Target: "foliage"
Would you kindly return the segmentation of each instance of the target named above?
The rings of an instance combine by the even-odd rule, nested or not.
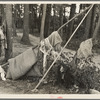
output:
[[[91,88],[95,88],[94,89],[96,88],[96,84],[99,84],[100,76],[100,71],[98,67],[94,65],[96,64],[91,61],[92,58],[91,57],[89,62],[87,59],[83,61],[84,60],[80,60],[76,63],[77,69],[76,67],[68,66],[66,67],[69,67],[70,70],[69,70],[71,74],[73,77],[72,76],[74,83],[75,84],[81,88],[86,88],[87,90]]]

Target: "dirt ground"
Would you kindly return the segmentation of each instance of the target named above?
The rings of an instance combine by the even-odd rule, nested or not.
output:
[[[36,79],[38,78],[34,78],[30,77],[32,78],[22,78],[18,80],[12,81],[14,80],[9,80],[7,79],[6,81],[2,81],[0,78],[0,94],[34,94],[31,90],[34,89],[34,88],[37,84],[39,80]],[[68,94],[72,93],[72,90],[74,90],[73,93],[77,93],[77,90],[73,89],[75,88],[67,89],[65,87],[61,86],[56,86],[51,83],[45,85],[41,84],[41,86],[39,88],[38,92],[36,94]],[[19,32],[17,37],[14,37],[13,42],[13,53],[14,51],[13,56],[14,57],[23,52],[29,48],[32,46],[30,46],[21,44],[20,41],[22,34],[20,33]],[[39,42],[39,37],[37,37],[30,35],[30,40],[33,46],[37,45]]]
[[[12,81],[14,80],[9,80],[7,79],[6,81],[2,81],[0,78],[0,94],[83,94],[86,92],[84,91],[86,90],[77,88],[74,86],[67,89],[62,85],[54,85],[53,83],[49,83],[44,85],[45,84],[41,84],[36,93],[33,93],[32,91],[35,87],[39,81],[39,79],[37,78],[31,77],[29,78],[25,77],[17,80]],[[17,37],[14,37],[13,42],[14,42],[13,45],[13,53],[14,51],[13,55],[14,57],[23,52],[27,49],[31,47],[31,46],[21,44],[20,41],[22,34],[20,33],[19,32]],[[37,45],[39,42],[39,37],[37,37],[30,35],[30,40],[33,46]]]

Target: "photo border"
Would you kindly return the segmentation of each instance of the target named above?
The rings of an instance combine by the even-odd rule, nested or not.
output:
[[[43,99],[50,100],[55,100],[59,99],[63,100],[61,99],[72,100],[98,100],[100,99],[100,95],[96,94],[91,94],[93,95],[89,94],[0,94],[0,100],[12,100],[10,99],[17,100],[23,100],[21,99],[28,100],[43,100],[41,99],[45,100]],[[46,4],[52,4],[50,3],[55,4],[53,3],[57,4],[70,3],[83,3],[83,4],[87,3],[91,4],[96,3],[100,3],[100,0],[94,0],[96,1],[92,0],[81,0],[83,1],[79,0],[27,0],[29,1],[25,0],[0,0],[0,4],[18,4],[22,3],[25,4],[29,4],[33,3],[33,4],[37,3]]]

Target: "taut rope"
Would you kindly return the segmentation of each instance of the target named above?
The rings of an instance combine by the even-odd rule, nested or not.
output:
[[[67,22],[60,27],[57,31],[58,31],[66,25],[77,17],[79,16],[88,10],[91,6],[90,6],[83,11],[72,18]]]

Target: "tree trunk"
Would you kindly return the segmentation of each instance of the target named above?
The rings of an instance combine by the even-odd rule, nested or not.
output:
[[[39,13],[38,22],[38,30],[40,34],[41,21],[41,15]]]
[[[6,24],[7,28],[6,26],[7,30],[6,28],[7,32],[6,34],[7,36],[7,45],[6,56],[6,60],[7,60],[12,57],[13,53],[12,55],[13,51],[12,53],[12,5],[8,4],[6,4],[6,14],[5,12],[6,20]]]
[[[19,24],[21,24],[20,19],[20,13],[19,15],[20,9],[20,4],[16,4],[17,13],[16,17],[17,17],[16,21],[17,19],[17,24],[16,22],[17,26],[16,24],[17,28],[20,28],[21,25]]]
[[[16,3],[14,9],[13,22],[13,35],[16,36],[17,36],[16,29]]]
[[[79,12],[81,12],[82,8],[82,4],[80,4],[80,7]]]
[[[85,30],[84,35],[85,39],[88,39],[89,37],[91,26],[90,28],[91,24],[92,12],[92,10],[91,10],[88,15],[86,19]],[[92,20],[93,20],[93,19],[92,18]]]
[[[75,20],[71,21],[68,25],[68,31],[69,33],[67,39],[68,41],[68,39],[71,35],[73,31],[74,21]],[[70,15],[69,19],[71,19],[75,14],[76,9],[76,5],[74,4],[71,5]]]
[[[64,7],[64,18],[63,23],[66,23],[67,22],[66,15],[66,7]],[[65,25],[64,29],[64,33],[68,32],[67,31],[67,27]]]
[[[45,23],[44,34],[44,38],[48,37],[49,33],[50,26],[50,22],[51,10],[51,4],[47,4],[46,14]]]
[[[93,45],[97,45],[95,46],[99,47],[100,50],[100,4],[99,6],[99,17],[98,22],[94,31],[93,35],[92,39],[93,37]]]
[[[3,23],[5,18],[4,13],[4,5],[3,3],[1,7],[3,8],[1,8],[2,18],[2,25]]]
[[[55,22],[56,18],[56,14],[55,7],[55,3],[53,6],[54,17],[53,15],[53,31],[57,30],[56,29],[56,20]]]
[[[87,4],[80,4],[80,8],[79,12],[80,12],[85,9],[86,5]]]
[[[45,24],[46,12],[47,4],[44,4],[43,7],[43,13],[41,23],[41,25],[40,36],[40,40],[44,39],[44,28]]]
[[[30,45],[31,44],[29,38],[29,6],[30,5],[26,4],[24,6],[24,20],[23,31],[23,35],[21,41],[22,42],[27,45]]]
[[[92,12],[91,24],[89,25],[91,25],[89,37],[90,39],[92,36],[95,28],[96,22],[95,23],[96,20],[96,7],[98,6],[94,5]]]
[[[32,14],[33,10],[32,12],[33,8],[32,10],[33,5],[31,3],[29,6],[29,10],[31,13],[29,15],[29,31],[31,35],[32,33],[32,22],[33,22],[32,18]]]
[[[34,19],[34,13],[33,8],[33,4],[30,4],[29,7],[29,11],[31,12],[29,18],[29,23],[30,33],[33,34],[34,32],[34,22],[35,24]]]
[[[39,13],[38,22],[38,30],[40,34],[41,23],[42,15],[42,13],[43,5],[41,4],[39,9]]]
[[[61,5],[60,8],[60,26],[63,25],[63,5]],[[63,37],[63,29],[61,29],[60,32],[61,37]]]
[[[0,56],[1,58],[2,49],[2,45],[1,38],[1,34],[0,37]]]

